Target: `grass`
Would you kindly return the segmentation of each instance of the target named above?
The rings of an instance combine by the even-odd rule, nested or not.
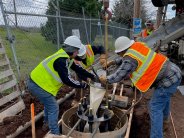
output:
[[[52,43],[45,40],[41,35],[39,32],[26,32],[19,29],[12,29],[12,33],[15,37],[15,51],[18,62],[19,63],[21,78],[24,77],[29,74],[34,67],[45,58],[50,55],[57,51],[56,45],[52,44]],[[5,29],[1,27],[0,30],[0,36],[3,41],[4,46],[12,67],[15,73],[18,71],[16,71],[17,69],[14,60],[13,52],[12,51],[9,41],[6,40],[6,31]]]
[[[28,75],[30,74],[30,73],[43,59],[57,51],[57,46],[50,42],[45,40],[45,38],[41,35],[39,31],[30,31],[30,32],[17,29],[13,28],[15,29],[11,29],[12,33],[15,37],[15,51],[16,55],[19,65],[20,72],[21,76],[20,76],[22,80]],[[6,32],[5,28],[0,27],[0,37],[2,38],[5,49],[11,64],[12,69],[13,69],[16,76],[17,76],[17,67],[15,63],[13,53],[10,44],[8,40],[6,40]],[[108,40],[108,47],[109,51],[113,51],[114,49],[114,39],[113,37],[109,35]],[[96,36],[95,41],[92,43],[95,45],[104,45],[103,41],[104,39],[104,37],[98,36]]]

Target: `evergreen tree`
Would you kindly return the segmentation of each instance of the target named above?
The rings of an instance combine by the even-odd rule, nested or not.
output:
[[[82,17],[82,7],[83,7],[85,11],[85,15],[89,17],[89,16],[94,17],[98,17],[98,12],[101,10],[102,4],[96,0],[59,0],[60,15],[63,16],[67,16]],[[48,17],[48,20],[45,25],[42,26],[41,29],[42,34],[46,39],[51,41],[54,43],[58,42],[57,41],[57,31],[56,22],[56,18]],[[74,27],[82,28],[80,30],[80,31],[82,35],[85,34],[85,30],[84,25],[79,22],[76,19],[75,22],[71,20],[72,21],[66,20],[62,20],[64,31],[65,36],[67,36],[71,35],[71,28]],[[48,9],[46,12],[47,15],[56,15],[56,8],[53,6],[56,5],[57,1],[58,0],[50,0],[48,4]],[[63,41],[61,35],[61,31],[60,34],[60,44]],[[61,29],[62,28],[58,29],[61,30]],[[72,28],[74,29],[76,28]],[[54,2],[54,5],[53,4]],[[84,32],[81,32],[82,31]]]

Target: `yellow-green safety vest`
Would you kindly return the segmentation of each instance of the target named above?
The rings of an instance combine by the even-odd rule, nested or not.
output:
[[[79,64],[85,69],[89,68],[94,62],[95,56],[94,58],[94,53],[92,49],[91,45],[87,44],[89,45],[86,45],[86,64],[85,64],[81,61],[82,62],[76,61],[76,64]]]
[[[62,81],[59,76],[58,72],[54,70],[53,63],[54,65],[54,61],[60,57],[64,57],[68,58],[69,62],[68,69],[68,71],[71,66],[73,62],[74,61],[69,59],[69,55],[62,49],[60,49],[60,50],[45,59],[32,71],[30,76],[33,81],[40,87],[46,91],[54,96],[56,96],[59,90],[63,85]]]

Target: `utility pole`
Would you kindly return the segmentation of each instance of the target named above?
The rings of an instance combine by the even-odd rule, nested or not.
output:
[[[136,18],[140,18],[140,13],[141,1],[139,0],[134,0],[134,13],[133,17]]]
[[[135,39],[138,37],[141,32],[141,24],[142,20],[140,18],[141,9],[140,11],[141,3],[141,1],[139,0],[134,0],[134,6],[133,21],[133,35],[131,31],[130,33],[130,36]]]
[[[164,7],[158,7],[156,21],[156,30],[160,25],[162,21],[163,13],[163,11]]]

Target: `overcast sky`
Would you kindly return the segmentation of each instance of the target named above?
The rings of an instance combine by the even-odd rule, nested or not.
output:
[[[44,14],[47,8],[47,4],[48,0],[15,0],[17,9],[17,12],[31,13],[40,14]],[[39,26],[41,22],[42,23],[45,23],[47,20],[47,18],[43,17],[18,16],[19,19],[18,20],[19,25],[26,26],[24,25],[31,24],[33,26]],[[6,10],[14,11],[13,10],[13,0],[3,0],[3,2],[5,6]],[[149,2],[148,3],[147,5],[150,10],[151,13],[156,13],[157,8],[152,5],[151,0],[145,0]],[[171,6],[169,6],[167,14],[167,18],[169,19],[173,17],[174,17],[175,13],[174,11],[171,11]],[[11,25],[14,21],[15,20],[13,15],[9,15],[8,17],[10,22]],[[117,0],[110,0],[110,8],[113,9],[113,6]],[[0,24],[4,24],[1,11],[0,12]],[[157,16],[153,16],[153,19],[157,18],[155,17]]]

